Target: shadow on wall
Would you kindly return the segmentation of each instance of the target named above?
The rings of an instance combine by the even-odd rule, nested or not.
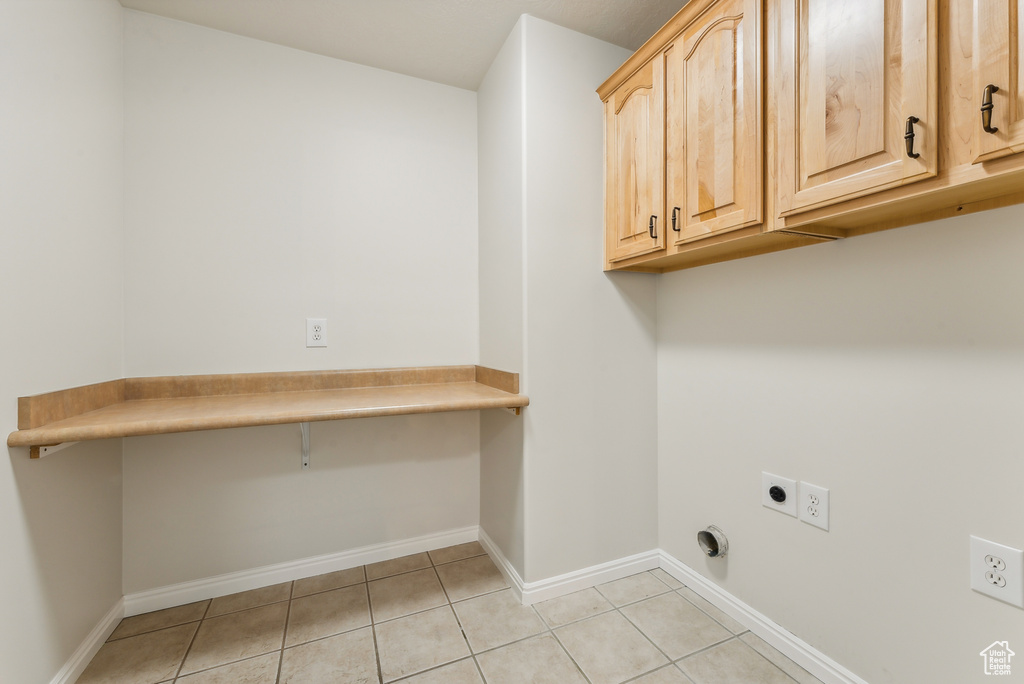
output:
[[[1024,318],[1021,311],[1024,206],[1009,208],[658,276],[659,543],[671,556],[718,581],[722,588],[869,681],[976,681],[978,651],[991,641],[986,634],[1020,634],[1020,612],[970,591],[967,574],[969,534],[979,534],[1012,546],[1020,542],[1019,507],[1024,479],[1020,414],[1024,369]],[[762,506],[760,486],[763,471],[830,489],[830,528],[827,532]],[[729,537],[730,550],[725,570],[701,554],[693,535],[709,523],[720,526]],[[885,542],[896,524],[917,569],[912,582],[897,580]]]
[[[477,525],[479,520],[479,412],[468,411],[310,423],[310,469],[302,470],[300,427],[293,424],[130,438],[125,441],[125,594],[177,583]]]
[[[656,298],[653,291],[662,276],[655,274],[624,272],[605,272],[605,278],[615,289],[627,305],[630,312],[643,330],[649,333],[650,339],[654,340],[657,324],[657,315]]]
[[[480,526],[522,578],[525,577],[525,529],[524,506],[525,495],[524,474],[524,433],[529,407],[519,417],[505,411],[481,411],[480,447],[481,454],[480,473]]]
[[[1019,255],[1024,253],[1024,234],[1020,230],[1021,206],[985,212],[982,231],[978,216],[961,217],[659,276],[659,297],[672,305],[671,315],[662,309],[659,344],[724,347],[735,346],[780,347],[975,347],[981,345],[1008,347],[1024,344],[1024,319],[1018,315],[1018,297],[1006,296],[1019,290]]]
[[[29,579],[5,574],[4,590],[23,596],[30,595],[20,583],[27,580],[39,587],[44,600],[46,647],[56,668],[63,663],[96,625],[98,619],[107,613],[121,597],[122,555],[122,443],[119,439],[81,443],[46,458],[30,460],[27,448],[9,449],[10,461],[29,544],[26,551],[31,557],[5,561],[8,568],[19,567],[33,574]],[[3,600],[4,610],[23,605],[20,600]],[[30,610],[41,610],[36,606],[25,606]],[[7,548],[4,555],[18,550]]]

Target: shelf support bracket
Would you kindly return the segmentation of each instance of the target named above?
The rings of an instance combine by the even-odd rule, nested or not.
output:
[[[300,424],[302,445],[302,470],[308,470],[310,466],[310,425],[307,421]]]
[[[35,446],[30,447],[30,459],[37,459],[45,456],[50,455],[73,445],[78,444],[78,442],[65,442],[53,445]]]

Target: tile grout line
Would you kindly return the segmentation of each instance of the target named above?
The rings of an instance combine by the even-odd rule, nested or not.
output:
[[[631,602],[624,603],[620,605],[613,604],[611,599],[600,590],[598,584],[593,587],[598,594],[612,606],[611,609],[568,623],[559,627],[559,629],[614,612],[618,614],[664,657],[669,661],[650,670],[646,670],[631,678],[624,681],[631,682],[665,668],[674,666],[676,670],[680,670],[676,665],[676,660],[671,657],[660,647],[637,625],[621,610],[627,607],[670,594],[676,593],[674,589],[655,575],[649,571],[644,571],[666,588],[665,591],[650,595]],[[554,634],[555,638],[566,652],[577,667],[582,673],[582,668],[571,655],[562,643],[557,634]],[[733,638],[731,630],[725,629]],[[583,672],[585,678],[590,681],[588,677]],[[687,600],[682,595],[678,597]],[[642,573],[635,573],[638,575]]]
[[[714,644],[710,645],[683,657],[673,663],[678,666],[679,662],[690,658],[724,645],[732,641],[737,641],[748,647],[772,666],[778,670],[784,676],[788,678],[795,684],[800,684],[780,667],[741,639],[739,635],[732,635],[729,639],[725,639]],[[684,676],[693,681],[684,671]],[[748,630],[742,634],[750,633]]]
[[[375,662],[377,670],[378,682],[384,682],[381,662],[377,634],[377,626],[378,622],[375,618],[374,613],[373,603],[370,596],[369,585],[370,581],[369,576],[368,567],[363,565],[363,574],[364,580],[363,585],[365,589],[370,626],[374,649]]]
[[[552,628],[551,634],[562,651],[565,654],[587,684],[593,684],[590,678],[583,669],[581,665],[577,661],[568,650],[563,643],[556,632]]]
[[[172,606],[168,608],[123,618],[119,621],[117,626],[110,636],[102,643],[105,644],[121,641],[135,637],[189,624],[196,622],[201,622],[204,618],[212,599],[203,599],[176,606]],[[170,624],[121,637],[113,638],[113,634],[117,631],[124,622],[133,619],[133,618],[183,607],[204,602],[208,602],[206,608],[204,608],[203,615],[198,618],[185,620],[181,622]]]
[[[739,636],[733,635],[730,637],[708,645],[679,658],[672,662],[677,663],[690,658],[704,653],[718,647],[724,645],[733,640],[739,640]]]
[[[668,659],[669,663],[636,676],[640,678],[670,665],[678,667],[678,663],[686,659],[726,643],[734,639],[742,642],[741,636],[751,632],[747,629],[735,634],[731,629],[686,596],[679,592],[683,589],[689,589],[685,584],[677,588],[670,585],[659,578],[650,571],[645,571],[667,587],[666,591],[617,606],[613,604],[611,609],[561,625],[558,629],[612,612],[617,612],[624,618],[653,646]],[[727,632],[730,636],[677,659],[673,659],[660,647],[637,625],[621,610],[623,609],[671,593],[677,595]],[[765,656],[751,647],[756,652],[770,664],[788,677],[788,673]],[[596,585],[594,588],[602,598],[610,602],[612,601]],[[683,673],[687,680],[692,681],[687,675]],[[631,681],[637,678],[626,680]]]
[[[614,606],[610,609],[597,614],[555,627],[550,626],[536,608],[535,606],[530,606],[534,614],[545,628],[539,632],[514,641],[509,642],[495,647],[477,652],[468,643],[468,638],[457,614],[454,610],[454,603],[449,600],[449,604],[453,610],[454,615],[469,649],[470,655],[447,662],[420,672],[410,674],[406,677],[394,681],[401,682],[434,670],[465,660],[472,657],[478,673],[483,681],[486,682],[486,678],[483,673],[479,661],[478,656],[498,650],[505,647],[549,634],[554,637],[559,645],[580,673],[588,682],[590,681],[577,662],[568,652],[558,637],[554,632],[555,629],[559,629],[589,619],[612,612],[618,612],[645,637],[650,641],[650,638],[624,614],[621,613],[621,609],[648,600],[676,592],[670,588],[670,591],[643,598],[619,607]],[[745,631],[740,634],[734,634],[726,628],[726,631],[730,633],[729,637],[720,641],[686,655],[676,660],[670,659],[666,653],[655,644],[651,643],[670,660],[669,662],[652,670],[640,674],[624,682],[632,682],[638,679],[660,670],[672,667],[679,670],[678,663],[690,657],[711,649],[734,640],[739,640],[742,635],[749,632]],[[465,602],[488,595],[508,590],[508,587],[460,600],[459,602]],[[375,654],[377,657],[378,675],[383,682],[382,670],[380,668],[378,647],[376,641],[376,635],[374,630],[374,638]],[[788,674],[760,653],[757,653],[774,667],[787,676]],[[314,639],[303,643],[312,643],[316,641],[320,641],[338,635],[327,635],[318,639]],[[692,679],[687,675],[680,671],[685,680],[692,683]],[[340,633],[349,633],[363,628],[357,627]],[[381,622],[388,622],[409,616],[400,616],[402,617],[388,619]],[[367,595],[368,593],[368,583],[363,582],[366,586]],[[371,619],[371,626],[375,626],[376,623]],[[409,615],[417,614],[428,611],[420,611]],[[369,606],[369,597],[367,596],[368,608]],[[686,596],[679,596],[685,600]],[[427,610],[436,610],[436,607]],[[714,620],[709,614],[708,618]]]
[[[458,626],[469,655],[464,658],[459,658],[416,673],[412,673],[407,677],[398,679],[393,681],[399,682],[412,677],[444,667],[468,658],[473,658],[478,671],[483,679],[483,674],[475,657],[473,650],[468,641],[468,637],[456,611],[452,600],[437,570],[438,565],[446,565],[473,558],[479,557],[486,554],[477,554],[463,558],[459,558],[440,564],[436,563],[429,552],[425,552],[430,565],[429,569],[433,570],[434,575],[441,589],[450,610]],[[382,620],[381,623],[389,622],[424,613],[444,607],[444,605],[440,605],[429,608],[404,615],[394,617],[387,620]],[[379,578],[381,580],[421,571],[429,568],[424,567]],[[382,683],[384,679],[378,652],[378,658],[379,678]],[[376,643],[376,625],[378,624],[372,617],[371,612],[371,620],[374,627],[375,650],[377,648]],[[468,597],[462,600],[469,600],[477,597]],[[497,592],[486,592],[480,596],[485,595]],[[368,589],[370,580],[367,580],[367,593]],[[507,587],[497,590],[498,592],[507,588]]]
[[[586,616],[582,618],[568,622],[557,627],[552,626],[543,616],[537,608],[537,604],[531,604],[531,607],[547,628],[547,634],[550,634],[556,643],[572,664],[583,679],[588,684],[592,684],[591,680],[580,665],[564,645],[555,630],[560,629],[581,622],[588,619],[609,613],[615,609],[614,605],[602,594],[595,587],[590,587],[597,591],[598,595],[612,606],[609,610],[603,610],[593,615]]]
[[[590,678],[584,671],[582,667],[567,649],[556,632],[556,628],[550,625],[537,608],[537,604],[531,604],[531,607],[541,622],[547,629],[546,634],[550,635],[561,650],[566,656],[586,683],[593,684]],[[603,615],[611,611],[602,611],[602,612],[561,625],[557,628],[559,629],[567,626],[599,615]],[[608,599],[598,591],[598,595],[607,601]]]
[[[742,634],[735,637],[736,639],[766,661],[772,666],[779,670],[783,675],[790,678],[795,684],[799,684],[796,679],[766,656],[746,642],[741,638]],[[743,633],[744,634],[751,633],[749,629]]]
[[[716,618],[709,612],[693,601],[686,596],[680,593],[682,589],[686,589],[692,592],[690,588],[685,585],[678,589],[674,589],[672,591],[688,602],[722,627],[731,634],[735,636],[739,636],[750,631],[749,629],[744,629],[737,634],[720,620]],[[722,611],[723,615],[729,616]]]
[[[481,676],[486,684],[486,678],[479,663],[479,656],[484,655],[543,636],[551,636],[562,651],[583,678],[587,684],[591,684],[591,680],[582,670],[580,666],[564,646],[552,628],[540,614],[534,605],[529,606],[544,628],[540,632],[507,642],[494,647],[478,651],[474,651],[470,645],[470,651],[476,663]],[[489,592],[465,599],[459,602],[469,601],[473,599],[512,589],[509,586],[494,592]]]
[[[379,650],[376,627],[376,623],[373,613],[373,607],[369,591],[369,581],[367,565],[361,566],[362,582],[366,599],[367,613],[371,637],[373,643],[374,655],[378,684],[383,683],[383,674]]]
[[[373,644],[375,663],[377,671],[378,682],[383,682],[383,675],[376,629],[376,622],[373,617],[372,606],[369,591],[369,582],[368,580],[363,583],[365,591],[367,603],[368,614],[370,621],[370,627]],[[364,580],[367,576],[364,565]]]
[[[688,677],[677,667],[675,663],[671,662],[657,668],[622,681],[620,684],[632,684],[645,677],[667,669],[671,669],[683,676],[686,681],[692,683],[692,680]]]
[[[466,647],[469,652],[478,673],[483,683],[486,684],[486,679],[478,662],[473,648],[469,641],[464,627],[452,600],[437,570],[437,565],[434,561],[433,557],[428,552],[428,556],[435,574],[449,604],[450,608],[462,635]],[[450,663],[448,663],[439,667],[442,667]],[[457,660],[451,662],[460,662]],[[451,562],[458,562],[457,560]]]
[[[288,606],[286,611],[285,622],[281,640],[281,647],[279,651],[277,674],[275,683],[279,682],[283,669],[283,660],[285,645],[287,641],[288,630],[290,625],[290,618],[295,588],[295,581],[292,581],[289,590]]]
[[[365,570],[368,566],[362,566],[364,569],[364,581],[368,582],[381,580],[408,574],[428,569],[432,567],[435,568],[439,566],[450,565],[458,562],[486,556],[486,552],[446,561],[439,563],[435,563],[428,552],[421,552],[427,555],[430,565],[420,567],[408,570],[405,570],[370,579]],[[390,561],[380,561],[379,563],[385,563]],[[378,563],[374,563],[370,565],[377,565]],[[389,559],[393,561],[399,559]],[[323,592],[314,592],[318,594]]]
[[[198,618],[175,624],[170,624],[157,628],[148,630],[127,636],[114,639],[109,639],[103,643],[103,645],[115,643],[133,638],[147,635],[166,630],[191,624],[202,621],[202,618]]]
[[[462,636],[468,651],[470,655],[443,663],[434,667],[414,673],[394,681],[399,683],[406,680],[471,658],[474,663],[482,681],[486,683],[486,679],[479,662],[477,655],[486,653],[551,632],[550,628],[537,611],[533,608],[534,615],[539,619],[540,623],[546,629],[535,634],[485,650],[476,652],[470,643],[464,627],[455,607],[455,603],[463,603],[486,596],[511,590],[507,584],[501,588],[462,598],[457,601],[453,601],[437,570],[438,565],[448,565],[485,556],[487,553],[475,554],[462,558],[458,558],[442,563],[436,563],[430,553],[426,552],[435,575]],[[381,622],[388,622],[435,610],[444,606],[437,606],[394,618]],[[388,577],[417,572],[428,568],[421,568],[403,573],[397,573]],[[570,655],[570,660],[578,667]]]
[[[374,624],[382,624],[395,621],[441,608],[446,604],[438,604],[438,605],[418,610],[405,614],[381,620]],[[449,601],[448,605],[454,605],[454,603],[462,603],[473,599],[495,594],[510,588],[504,586],[503,588],[486,592],[476,595],[457,600],[453,603]]]
[[[753,633],[746,629],[737,633],[682,592],[691,589],[681,582],[677,588],[651,571],[642,571],[664,586],[665,590],[616,606],[596,584],[593,588],[597,595],[609,607],[599,606],[598,612],[555,626],[548,623],[537,607],[545,602],[530,605],[530,614],[539,621],[540,631],[530,635],[477,652],[469,642],[468,634],[455,605],[512,590],[507,584],[500,588],[453,600],[438,571],[439,567],[488,556],[484,552],[438,563],[428,550],[426,554],[429,565],[424,567],[384,576],[373,580],[369,579],[366,565],[360,566],[362,581],[312,592],[301,597],[296,596],[296,581],[289,582],[287,599],[239,609],[211,616],[212,606],[215,599],[208,599],[199,619],[164,626],[106,642],[110,643],[198,623],[183,654],[173,677],[162,681],[166,684],[203,672],[207,672],[238,663],[277,654],[278,662],[275,682],[279,684],[283,676],[283,658],[287,645],[290,628],[291,611],[296,598],[306,598],[363,585],[373,644],[378,681],[384,682],[382,663],[376,628],[381,625],[441,608],[444,604],[383,620],[378,620],[371,599],[369,583],[414,573],[430,568],[442,590],[443,596],[460,631],[469,654],[393,680],[396,684],[471,659],[481,681],[486,684],[487,680],[481,665],[481,657],[523,642],[551,636],[585,682],[591,684],[592,680],[562,642],[557,631],[615,612],[644,637],[668,662],[624,680],[620,684],[630,684],[665,669],[674,669],[687,684],[694,684],[695,680],[681,669],[681,665],[684,661],[735,641],[741,642],[742,646],[757,653],[761,662],[782,675],[792,684],[797,684],[798,680],[771,658],[749,644],[742,637]],[[207,623],[217,618],[275,605],[287,601],[280,647],[267,652],[219,664],[191,673],[184,673],[184,665],[194,649],[200,632]],[[674,660],[657,643],[626,614],[625,610],[641,603],[668,596],[672,594],[681,598],[712,622],[719,625],[729,636]],[[324,640],[363,629],[365,625],[301,642],[297,646]],[[460,586],[453,585],[454,590]]]
[[[183,665],[193,646],[195,640],[198,635],[199,629],[197,629],[189,648],[179,667],[178,673],[173,681],[177,682],[180,678],[214,670],[223,667],[265,656],[276,652],[280,653],[278,672],[278,678],[280,675],[281,662],[283,659],[283,648],[269,651],[221,663],[189,673],[182,674]],[[209,618],[208,614],[210,605],[207,608],[207,615],[201,620],[200,627],[207,621],[252,610],[264,608],[286,602],[287,601],[277,601],[260,605],[244,609],[216,615]],[[287,602],[289,605],[286,610],[285,633],[287,630],[287,621],[290,614],[290,598]]]
[[[474,654],[470,657],[472,657],[477,672],[483,684],[488,684],[487,679],[483,671],[476,654]]]
[[[338,587],[310,593],[299,598],[321,594],[339,589],[346,588],[363,584],[366,590],[368,611],[370,615],[370,626],[374,642],[375,656],[379,678],[383,681],[382,667],[380,663],[379,646],[377,642],[376,625],[433,610],[441,606],[437,606],[396,617],[378,621],[374,618],[372,603],[369,596],[369,582],[392,578],[426,569],[427,567],[386,575],[375,580],[369,580],[365,565],[361,567],[363,577],[362,581]],[[222,617],[272,605],[287,602],[285,625],[282,636],[282,645],[280,649],[274,649],[280,654],[279,658],[277,679],[279,682],[283,669],[283,657],[286,646],[292,603],[295,599],[295,582],[291,581],[289,588],[289,598],[281,601],[275,601],[260,605],[243,608],[216,615],[212,617]],[[437,564],[427,551],[427,556],[430,563],[429,567],[433,570],[447,602],[459,626],[471,658],[473,657],[478,670],[481,669],[473,654],[473,649],[469,646],[467,637],[453,605],[457,602],[452,600],[437,571],[438,565],[447,565],[487,555],[484,552],[470,555],[463,558],[458,558]],[[209,612],[212,606],[213,599],[208,599],[209,602],[205,608],[203,617],[198,622],[200,623],[192,637],[188,648],[179,665],[174,681],[181,677],[184,664],[193,647],[200,628],[208,619],[212,619]],[[197,672],[202,672],[258,657],[268,654],[258,654],[250,657],[217,665]],[[311,643],[354,631],[363,627],[357,627],[352,629],[311,640],[302,643]],[[460,600],[465,601],[502,591],[509,587],[503,588],[469,597]],[[149,633],[171,628],[179,625],[171,625],[144,633]],[[190,624],[188,621],[181,624]],[[483,677],[482,671],[480,671],[481,677]]]
[[[647,597],[634,602],[615,607],[613,611],[618,612],[660,652],[669,660],[669,664],[641,674],[627,682],[635,681],[636,679],[669,666],[674,666],[678,670],[682,671],[677,665],[682,661],[728,643],[734,640],[743,643],[783,674],[789,676],[785,671],[762,654],[745,643],[740,637],[744,634],[750,633],[750,630],[745,630],[739,633],[735,633],[729,628],[684,595],[680,593],[681,589],[687,588],[685,584],[678,588],[669,587],[669,591]],[[670,593],[677,595],[725,630],[730,636],[678,658],[673,658],[654,642],[649,635],[625,614],[621,609],[652,599],[666,595]],[[683,675],[688,681],[693,681],[684,671]],[[603,593],[601,595],[608,599]],[[657,579],[661,580],[651,573]]]
[[[645,639],[662,655],[668,660],[668,664],[674,664],[675,660],[670,656],[659,646],[654,642],[652,638],[648,635],[625,614],[618,608],[614,611],[616,612]],[[654,669],[659,669],[665,665],[661,665]],[[647,671],[652,673],[653,670]]]
[[[258,604],[244,608],[233,610],[215,615],[205,615],[202,620],[214,619],[236,614],[281,603],[290,602],[291,598],[287,599],[284,599],[272,601],[265,603]],[[266,588],[264,587],[258,587],[256,590]],[[242,594],[247,592],[238,592]],[[210,599],[212,605],[213,599]],[[224,597],[216,597],[220,599]]]
[[[181,676],[181,672],[189,654],[192,648],[212,605],[213,599],[210,599],[205,609],[197,627],[180,662],[173,678],[172,679],[175,683]]]
[[[452,601],[447,589],[444,584],[437,570],[437,568],[428,552],[428,557],[431,563],[431,567],[437,580],[448,603],[454,613],[453,601]],[[461,623],[458,618],[456,613],[456,620],[460,627],[460,631],[462,628]],[[463,635],[465,639],[465,634],[463,629]]]
[[[445,607],[444,604],[427,608],[403,615],[395,617],[388,618],[384,620],[375,621],[372,616],[372,603],[368,602],[368,611],[371,615],[369,624],[367,624],[349,628],[339,632],[328,634],[304,641],[287,647],[285,650],[298,646],[321,641],[344,634],[349,634],[355,631],[369,627],[373,627],[377,625],[385,624],[413,616],[418,615]],[[455,603],[462,603],[477,598],[490,595],[503,591],[510,590],[506,587],[501,589],[481,594],[458,601]],[[260,654],[256,656],[252,656],[235,661],[230,662],[241,662],[242,660],[246,660],[266,654]],[[358,585],[353,584],[342,588],[351,588]],[[487,651],[494,650],[501,647],[496,647],[493,649],[487,649]],[[302,596],[301,598],[306,598],[309,596]],[[544,632],[539,632],[536,636]],[[323,594],[328,592],[319,592]],[[275,604],[266,604],[270,606]],[[261,608],[266,606],[257,606]],[[223,663],[227,665],[232,663]],[[363,581],[361,584],[366,585]],[[214,616],[218,618],[222,616]],[[517,642],[509,642],[513,644]],[[458,619],[457,614],[455,619]],[[453,606],[455,604],[448,604]],[[517,640],[518,642],[523,640]],[[485,650],[480,652],[486,652]]]
[[[549,624],[545,618],[541,615],[541,618],[545,625],[551,630],[559,629],[582,622],[589,619],[612,612],[617,609],[613,606],[606,609],[603,609],[598,612],[554,626]],[[554,601],[558,599],[550,599]]]
[[[794,664],[793,665],[813,679],[819,684],[823,684],[821,680],[816,677],[790,658],[780,651],[776,649],[750,630],[748,630],[742,634],[750,634],[760,640],[771,649],[777,652],[782,657]],[[741,638],[744,635],[737,635],[737,638],[745,643],[749,647],[774,665],[793,680],[799,684],[798,680],[777,664],[765,655]]]
[[[533,636],[538,636],[551,635],[551,637],[569,660],[569,661],[587,684],[593,684],[587,674],[565,646],[555,633],[555,628],[551,627],[538,609],[536,603],[532,603],[529,607],[534,609],[534,614],[538,616],[542,625],[548,629],[544,632]],[[565,625],[560,626],[565,628]]]
[[[667,666],[674,666],[675,660],[659,646],[653,640],[648,634],[631,620],[622,610],[624,608],[639,604],[639,603],[675,593],[673,589],[649,571],[645,572],[666,587],[666,591],[656,594],[650,595],[633,602],[614,607],[614,612],[616,612],[659,652],[663,656],[668,660]],[[636,676],[641,677],[661,669],[667,665],[660,665],[655,669],[646,671]],[[599,593],[611,602],[609,598],[602,593],[595,587]],[[679,597],[685,600],[685,597]]]
[[[397,679],[392,680],[387,684],[403,684],[414,678],[430,673],[434,672],[454,664],[473,659],[472,655],[464,656],[451,661],[434,666],[427,669],[405,675]]]
[[[180,675],[174,680],[162,680],[159,684],[164,684],[192,676],[207,673],[225,667],[242,663],[264,657],[280,651],[273,650],[267,652],[238,659],[215,665],[202,669]]]
[[[551,629],[545,629],[540,632],[493,647],[475,652],[470,651],[475,656],[487,655],[508,646],[522,643],[541,636],[550,635],[554,636]]]

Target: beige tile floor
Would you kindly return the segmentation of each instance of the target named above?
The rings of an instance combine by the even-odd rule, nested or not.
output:
[[[814,677],[661,570],[645,572],[528,607],[521,606],[482,547],[474,542],[123,619],[80,678],[79,684],[358,684],[401,682],[411,684],[768,684],[821,684]]]

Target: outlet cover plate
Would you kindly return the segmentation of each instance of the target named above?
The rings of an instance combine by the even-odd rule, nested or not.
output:
[[[970,535],[970,585],[973,590],[1024,609],[1024,551]],[[1005,581],[1004,587],[990,582],[987,576],[991,571],[996,578],[1002,577]],[[999,563],[990,564],[985,561],[990,556]],[[998,570],[998,565],[1004,565],[1006,569]]]
[[[828,531],[830,516],[829,489],[801,481],[798,485],[798,516],[801,521]]]
[[[306,318],[306,348],[321,347],[327,347],[327,318]]]
[[[797,517],[797,510],[798,494],[795,480],[785,478],[766,472],[762,472],[762,503],[764,507],[772,509],[793,517]],[[774,486],[781,487],[786,493],[785,502],[777,502],[771,498],[769,491]]]

